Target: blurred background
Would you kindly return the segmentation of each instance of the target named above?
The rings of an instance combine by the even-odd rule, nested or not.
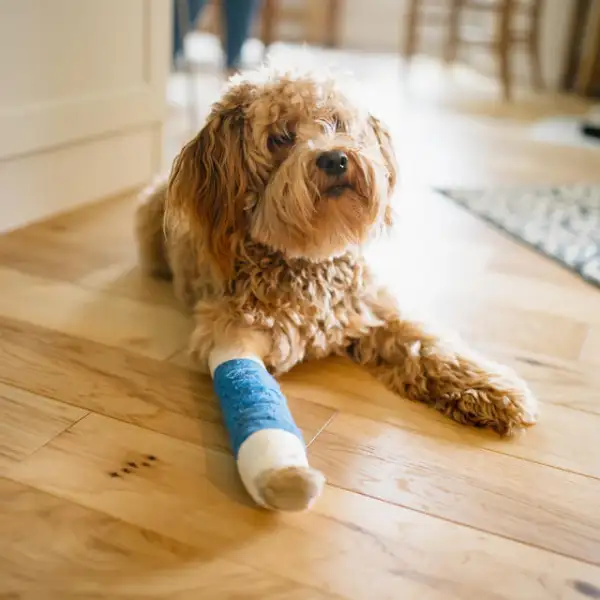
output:
[[[406,178],[434,183],[453,184],[464,168],[455,162],[457,149],[468,157],[470,149],[479,145],[477,136],[519,136],[573,145],[595,145],[597,140],[582,133],[583,126],[594,121],[594,97],[600,93],[599,38],[599,0],[233,0],[102,0],[1,0],[0,27],[0,185],[20,201],[0,203],[0,227],[3,231],[138,186],[155,172],[167,169],[180,146],[201,124],[211,102],[217,98],[227,72],[257,64],[268,55],[307,59],[354,71],[374,107],[397,133]],[[474,131],[470,125],[476,122],[488,129]],[[228,18],[234,32],[227,36]],[[51,185],[59,176],[60,186]]]

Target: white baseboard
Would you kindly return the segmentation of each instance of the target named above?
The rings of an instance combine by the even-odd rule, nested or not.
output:
[[[157,162],[160,158],[160,127],[151,125],[145,128],[81,142],[29,155],[22,156],[0,162],[0,232],[6,232],[98,200],[127,191],[143,184],[151,178],[158,167]]]

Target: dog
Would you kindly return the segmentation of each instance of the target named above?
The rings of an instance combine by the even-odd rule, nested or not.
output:
[[[386,386],[404,398],[427,404],[462,424],[488,428],[506,436],[537,422],[537,402],[525,383],[509,369],[482,358],[461,343],[453,342],[406,318],[394,297],[377,283],[363,252],[366,243],[393,225],[392,198],[397,184],[397,166],[390,131],[333,76],[266,66],[231,78],[222,97],[215,102],[202,129],[177,155],[168,178],[150,187],[143,195],[135,217],[140,264],[147,273],[172,278],[176,294],[195,316],[189,349],[200,369],[207,370],[211,353],[223,351],[234,357],[258,356],[276,377],[301,362],[341,354],[370,369]],[[303,508],[314,494],[320,475],[311,469],[302,469],[263,481],[263,494],[272,508]]]

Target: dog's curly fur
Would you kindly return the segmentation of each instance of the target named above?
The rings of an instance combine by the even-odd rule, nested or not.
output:
[[[265,68],[233,78],[221,99],[215,103],[203,129],[186,145],[176,159],[168,180],[152,186],[143,198],[137,213],[137,230],[142,266],[157,274],[172,274],[177,295],[196,313],[191,349],[200,366],[205,365],[213,347],[227,342],[261,355],[270,371],[279,375],[304,360],[340,353],[371,369],[394,391],[407,398],[429,404],[459,422],[509,434],[536,421],[536,403],[527,387],[515,374],[429,332],[405,319],[394,298],[376,284],[361,250],[365,242],[392,223],[390,200],[396,186],[396,163],[390,135],[382,123],[366,111],[330,77]],[[342,150],[348,157],[348,169],[342,176],[330,176],[316,166],[320,153],[331,150]]]

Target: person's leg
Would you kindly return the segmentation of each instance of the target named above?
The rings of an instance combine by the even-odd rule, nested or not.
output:
[[[181,0],[175,0],[173,3],[173,32],[172,55],[173,63],[183,52],[183,38],[180,25],[182,17],[187,20],[186,27],[183,36],[191,28],[196,21],[205,3],[205,0],[183,0],[187,6],[187,14],[179,14],[179,4]]]
[[[244,43],[249,36],[253,19],[260,4],[260,0],[223,0],[223,10],[225,26],[225,44],[226,66],[229,70],[237,68],[241,61],[241,54]]]

